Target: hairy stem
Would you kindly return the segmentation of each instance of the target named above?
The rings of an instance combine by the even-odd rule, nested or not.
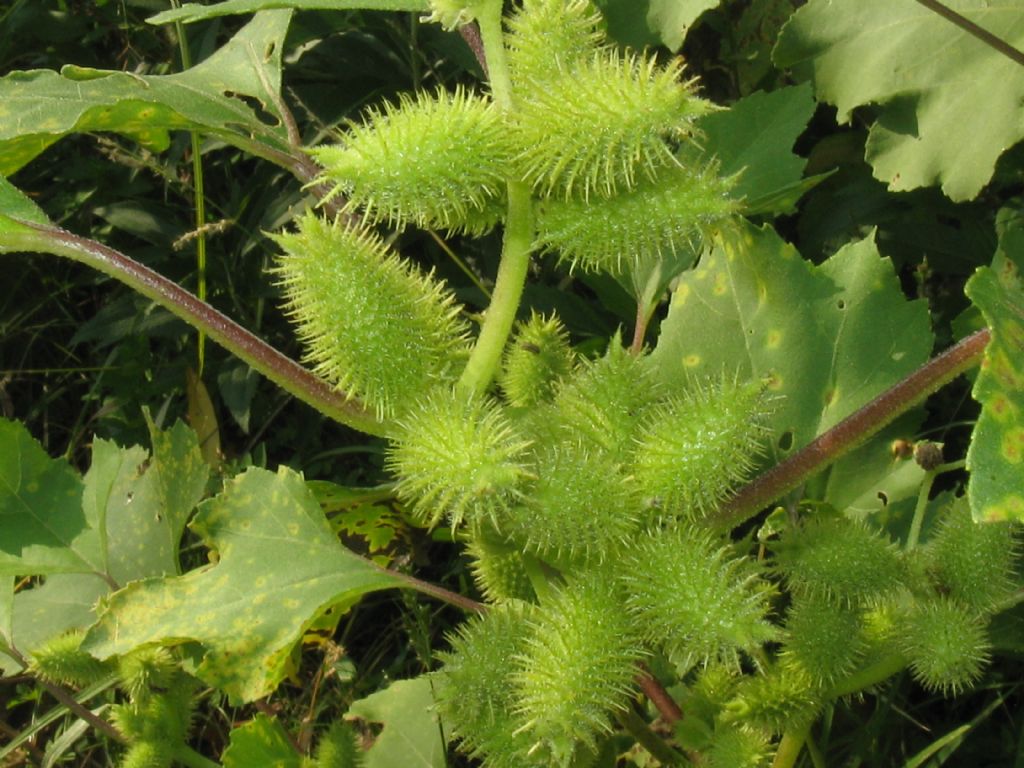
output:
[[[718,528],[730,528],[743,522],[773,501],[792,490],[860,444],[929,395],[962,373],[979,364],[991,335],[989,329],[983,329],[962,340],[874,399],[782,462],[752,481],[716,513],[708,518],[709,525]]]
[[[639,687],[658,710],[663,720],[671,725],[681,719],[683,714],[679,706],[656,678],[641,664],[636,680]]]
[[[0,243],[0,251],[36,251],[67,257],[86,264],[116,279],[167,309],[194,327],[204,331],[214,341],[291,394],[335,420],[367,433],[384,435],[384,427],[370,411],[242,327],[176,284],[125,255],[98,242],[77,236],[58,227],[25,224],[17,233],[7,232]]]
[[[439,586],[421,580],[407,574],[389,571],[389,575],[393,576],[404,582],[410,588],[423,594],[427,595],[464,610],[469,613],[481,613],[487,610],[488,606]]]

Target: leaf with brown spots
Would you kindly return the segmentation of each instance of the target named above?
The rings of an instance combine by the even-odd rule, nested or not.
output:
[[[253,701],[273,691],[287,673],[289,654],[315,619],[331,607],[344,610],[368,592],[400,586],[399,578],[344,548],[333,533],[316,500],[298,474],[282,466],[276,474],[255,467],[229,481],[221,494],[203,504],[189,527],[209,546],[214,564],[180,576],[135,582],[110,597],[97,625],[88,634],[84,647],[102,659],[146,645],[197,642],[206,651],[196,674],[207,683],[223,689],[234,702]]]

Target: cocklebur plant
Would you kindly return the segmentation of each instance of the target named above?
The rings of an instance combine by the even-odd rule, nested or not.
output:
[[[795,447],[779,373],[739,356],[716,368],[695,354],[681,356],[686,375],[646,351],[642,326],[627,349],[615,333],[602,353],[577,351],[557,314],[527,313],[522,293],[533,255],[553,254],[570,277],[600,274],[625,286],[643,272],[705,249],[701,271],[675,291],[677,307],[710,276],[703,300],[729,295],[728,274],[710,272],[714,257],[738,270],[743,258],[728,246],[754,237],[753,228],[730,220],[746,206],[735,190],[743,176],[719,174],[719,158],[703,154],[699,120],[718,113],[679,60],[618,48],[605,38],[602,17],[587,0],[524,0],[505,19],[496,0],[436,1],[429,18],[450,29],[478,23],[489,86],[430,89],[369,108],[328,143],[307,149],[301,161],[320,165],[304,178],[322,205],[273,238],[282,251],[276,277],[313,367],[374,432],[384,437],[389,501],[413,522],[461,545],[484,604],[446,599],[479,612],[448,636],[450,648],[429,678],[444,731],[458,750],[488,766],[606,766],[633,740],[662,762],[731,766],[790,765],[816,718],[843,697],[869,690],[903,668],[927,690],[953,696],[975,683],[992,654],[986,626],[994,615],[1017,598],[1015,531],[975,526],[962,503],[933,509],[937,523],[919,546],[920,519],[910,537],[816,499],[801,507],[792,496],[758,532],[724,533],[722,521],[744,502],[744,482]],[[127,586],[88,641],[75,634],[33,656],[39,678],[79,686],[101,673],[121,675],[129,702],[114,710],[119,733],[130,742],[125,765],[165,765],[187,735],[193,683],[154,642],[181,643],[198,622],[134,641],[142,648],[109,661],[134,627],[118,622],[118,602],[157,586]],[[482,315],[468,312],[444,283],[400,254],[386,230],[420,228],[468,238],[501,229],[504,244],[491,304]],[[238,492],[244,499],[291,504],[272,536],[251,535],[252,521],[207,502],[198,516],[197,533],[224,526],[238,538],[206,539],[223,570],[242,546],[304,532],[294,546],[330,562],[309,581],[335,578],[337,540],[301,502],[303,481],[281,475],[285,493]],[[306,619],[298,596],[282,601],[292,614],[279,645],[251,664],[265,615],[257,612],[231,618],[243,646],[224,649],[215,636],[197,673],[245,701],[271,691]],[[771,326],[775,283],[754,280],[758,316],[743,317],[743,344],[777,348],[784,332]],[[341,766],[360,762],[351,731],[335,726],[301,765]],[[309,615],[394,583],[372,569],[318,598]],[[712,335],[718,318],[711,309],[688,333]],[[848,396],[839,385],[825,394],[827,404]],[[676,273],[645,279],[658,290]],[[792,485],[760,501],[781,500]],[[828,310],[846,311],[843,297]]]
[[[324,338],[344,324],[342,307],[308,301],[321,274],[298,270],[306,221],[280,265],[291,311],[313,343],[311,356],[337,384],[364,397],[384,358],[402,366],[410,384],[378,410],[390,416],[388,462],[398,497],[423,525],[449,525],[472,559],[473,575],[492,608],[456,632],[436,678],[439,714],[460,750],[490,766],[581,766],[591,764],[617,729],[625,728],[650,749],[651,735],[634,711],[644,659],[670,666],[686,685],[701,681],[701,670],[729,668],[732,682],[707,701],[697,741],[679,735],[678,746],[702,752],[713,765],[763,765],[775,736],[804,732],[823,709],[867,669],[905,665],[927,688],[954,693],[971,684],[988,658],[983,628],[995,605],[1006,596],[1014,554],[1013,535],[975,535],[976,546],[940,567],[944,552],[962,533],[949,521],[929,546],[929,583],[912,578],[911,558],[881,531],[828,510],[805,514],[768,542],[767,560],[703,527],[758,465],[769,439],[770,382],[721,373],[721,378],[667,384],[654,375],[643,349],[624,350],[617,336],[597,359],[576,358],[557,317],[534,315],[514,330],[500,282],[468,364],[462,370],[464,337],[455,304],[431,277],[419,277],[396,295],[411,309],[373,315],[368,326],[337,344],[357,344],[366,356],[332,364]],[[312,149],[330,200],[340,195],[355,224],[318,226],[317,232],[365,232],[373,224],[426,227],[473,235],[505,223],[503,267],[534,252],[552,252],[571,269],[620,275],[638,265],[692,248],[739,209],[714,161],[695,152],[697,118],[713,111],[676,60],[661,65],[650,54],[619,50],[604,40],[596,10],[581,0],[528,0],[512,13],[500,47],[486,47],[495,19],[484,4],[437,3],[433,18],[451,27],[479,19],[491,74],[491,98],[458,91],[406,97],[351,124],[337,143]],[[332,272],[367,269],[338,236],[319,258],[350,265]],[[987,593],[972,581],[993,557],[1005,579]],[[412,322],[419,306],[448,324],[427,334]],[[388,308],[388,287],[368,304]],[[971,591],[971,603],[947,592]],[[406,339],[440,340],[404,346]]]

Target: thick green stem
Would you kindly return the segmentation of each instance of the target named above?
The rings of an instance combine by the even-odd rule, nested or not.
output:
[[[15,230],[10,228],[0,239],[0,252],[35,251],[63,256],[86,264],[116,279],[167,309],[194,327],[203,331],[214,341],[291,394],[330,417],[361,431],[378,435],[385,434],[384,426],[356,400],[351,399],[303,367],[173,282],[119,252],[93,240],[80,237],[56,227],[24,223]]]
[[[907,665],[907,661],[901,654],[891,654],[856,672],[834,686],[827,694],[828,698],[833,699],[861,692],[886,680],[904,669]]]
[[[781,739],[772,764],[772,768],[790,768],[794,765],[802,750],[808,735],[810,726],[809,725],[802,728],[785,732]]]
[[[491,303],[486,312],[479,337],[460,380],[459,387],[466,392],[477,394],[484,392],[496,374],[507,339],[512,329],[519,306],[527,274],[533,237],[533,213],[529,190],[523,183],[513,182],[508,185],[509,204],[504,236],[503,251]]]
[[[502,353],[513,326],[524,288],[534,236],[533,208],[529,188],[521,182],[510,181],[508,185],[508,210],[505,225],[502,255],[491,303],[485,314],[479,337],[458,385],[465,392],[479,394],[486,390],[498,370]],[[502,110],[509,111],[512,107],[512,86],[507,62],[502,29],[502,0],[493,0],[484,4],[477,17],[493,99]]]
[[[504,43],[502,24],[503,0],[491,0],[483,4],[477,15],[477,22],[480,32],[480,40],[483,50],[484,60],[493,99],[498,106],[504,110],[509,110],[512,105],[512,87]]]
[[[715,514],[708,518],[708,524],[717,528],[730,528],[740,524],[770,503],[797,487],[867,439],[935,391],[962,373],[979,364],[991,335],[989,329],[983,329],[964,339],[932,360],[773,468],[747,485]]]

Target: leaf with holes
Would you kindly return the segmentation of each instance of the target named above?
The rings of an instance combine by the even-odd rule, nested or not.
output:
[[[871,126],[865,155],[876,176],[896,192],[940,183],[948,197],[958,201],[973,199],[992,176],[998,156],[1024,137],[1024,68],[955,25],[917,3],[870,0],[843,3],[830,0],[812,0],[799,9],[784,28],[774,52],[775,63],[813,80],[819,98],[837,106],[840,121],[848,121],[855,107],[878,104],[878,118]],[[1024,46],[1024,17],[1018,0],[949,0],[948,6],[1018,48]]]
[[[111,597],[88,636],[84,647],[103,659],[148,644],[200,643],[206,652],[196,674],[207,683],[223,689],[233,701],[251,701],[271,693],[286,674],[289,655],[313,621],[329,608],[348,608],[367,592],[400,586],[399,578],[346,550],[332,532],[318,504],[299,475],[283,467],[276,473],[253,468],[229,481],[221,494],[203,504],[189,527],[211,548],[215,564],[180,576],[134,582]]]
[[[49,474],[27,473],[22,485],[40,484],[46,492],[58,494],[57,499],[22,494],[21,522],[13,518],[3,530],[14,532],[35,519],[57,533],[83,525],[79,539],[92,542],[90,562],[71,566],[58,573],[41,569],[38,560],[21,559],[10,566],[21,574],[52,573],[43,583],[19,591],[13,598],[12,629],[15,646],[28,652],[53,636],[74,628],[86,628],[96,620],[95,605],[111,588],[140,578],[178,573],[178,546],[187,518],[203,495],[209,470],[202,461],[195,433],[180,422],[167,431],[160,431],[150,422],[153,455],[139,447],[123,448],[103,439],[94,440],[90,470],[81,479],[60,460],[51,460],[29,436],[21,448],[0,438],[0,445],[12,449],[0,455],[21,456],[26,469],[36,464],[49,467]],[[78,487],[76,515],[59,503],[63,485]],[[0,666],[9,672],[19,667],[12,660],[0,658]]]
[[[286,130],[274,104],[281,83],[281,52],[292,12],[276,11],[259,14],[231,40],[203,62],[180,74],[149,76],[66,65],[59,73],[48,70],[17,71],[0,79],[0,174],[12,174],[65,135],[78,132],[110,131],[129,136],[148,148],[159,151],[168,148],[170,130],[194,130],[215,136],[236,147],[286,166],[293,160]]]
[[[1020,271],[1024,268],[1024,229],[1016,226],[1004,230],[993,266],[979,269],[967,284],[965,291],[985,317],[992,335],[972,394],[982,405],[982,411],[973,432],[967,458],[967,466],[970,472],[968,495],[973,516],[979,520],[1024,520],[1024,375],[1024,280]]]
[[[846,246],[819,267],[806,262],[770,228],[739,223],[735,230],[720,233],[713,249],[704,255],[698,267],[680,278],[652,360],[657,375],[670,386],[694,378],[765,378],[769,393],[778,396],[770,421],[774,442],[770,453],[777,461],[802,446],[925,362],[933,346],[926,303],[905,300],[889,260],[880,258],[871,238]]]

